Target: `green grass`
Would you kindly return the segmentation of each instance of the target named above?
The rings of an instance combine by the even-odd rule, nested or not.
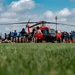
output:
[[[44,44],[38,43],[39,44],[31,43],[28,44],[26,43],[22,44],[0,44],[0,75],[75,75],[75,44],[53,44],[47,43],[49,44],[42,43]]]

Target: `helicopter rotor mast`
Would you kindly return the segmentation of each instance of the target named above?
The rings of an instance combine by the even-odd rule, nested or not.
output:
[[[35,24],[29,27],[31,28],[38,25],[42,24],[43,25],[47,23],[46,21],[42,21],[38,22]]]

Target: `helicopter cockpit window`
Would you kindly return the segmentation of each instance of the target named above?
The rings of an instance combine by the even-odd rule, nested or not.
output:
[[[45,28],[43,31],[44,34],[47,34],[48,32]]]
[[[55,30],[54,29],[50,29],[49,32],[51,33],[55,33]]]

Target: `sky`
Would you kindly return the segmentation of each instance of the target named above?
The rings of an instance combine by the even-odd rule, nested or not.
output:
[[[0,24],[4,23],[21,22],[25,21],[25,22],[29,20],[30,18],[30,21],[41,21],[43,20],[51,22],[52,20],[52,22],[56,22],[55,20],[55,16],[57,16],[58,20],[57,18],[57,22],[61,23],[74,24],[75,24],[75,0],[0,0]],[[0,29],[0,33],[2,33],[2,34],[6,32],[7,33],[11,32],[9,31],[14,31],[16,29],[17,31],[21,31],[22,28],[26,26],[24,25],[17,25],[9,26],[11,25],[7,26],[2,26],[1,24]],[[63,31],[71,31],[75,30],[75,28],[73,27],[67,26],[63,26],[61,25],[56,28],[59,29]],[[55,25],[50,25],[52,24],[48,25],[51,28],[55,29]]]

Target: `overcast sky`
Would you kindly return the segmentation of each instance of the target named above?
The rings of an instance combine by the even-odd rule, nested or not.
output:
[[[2,23],[6,23],[10,22],[9,23],[13,22],[17,22],[28,21],[30,18],[31,20],[29,21],[42,21],[42,20],[55,22],[55,16],[59,17],[58,18],[58,19],[57,21],[61,23],[74,24],[75,24],[75,0],[0,0],[0,24]],[[14,31],[16,29],[18,31],[19,31],[25,26],[23,25],[16,25],[12,26],[0,26],[0,33],[8,32],[7,33],[10,31]],[[58,26],[58,29],[61,29],[63,31],[68,31],[75,30],[75,29],[74,27],[60,26],[62,25]],[[55,25],[49,25],[50,27],[55,29]]]

